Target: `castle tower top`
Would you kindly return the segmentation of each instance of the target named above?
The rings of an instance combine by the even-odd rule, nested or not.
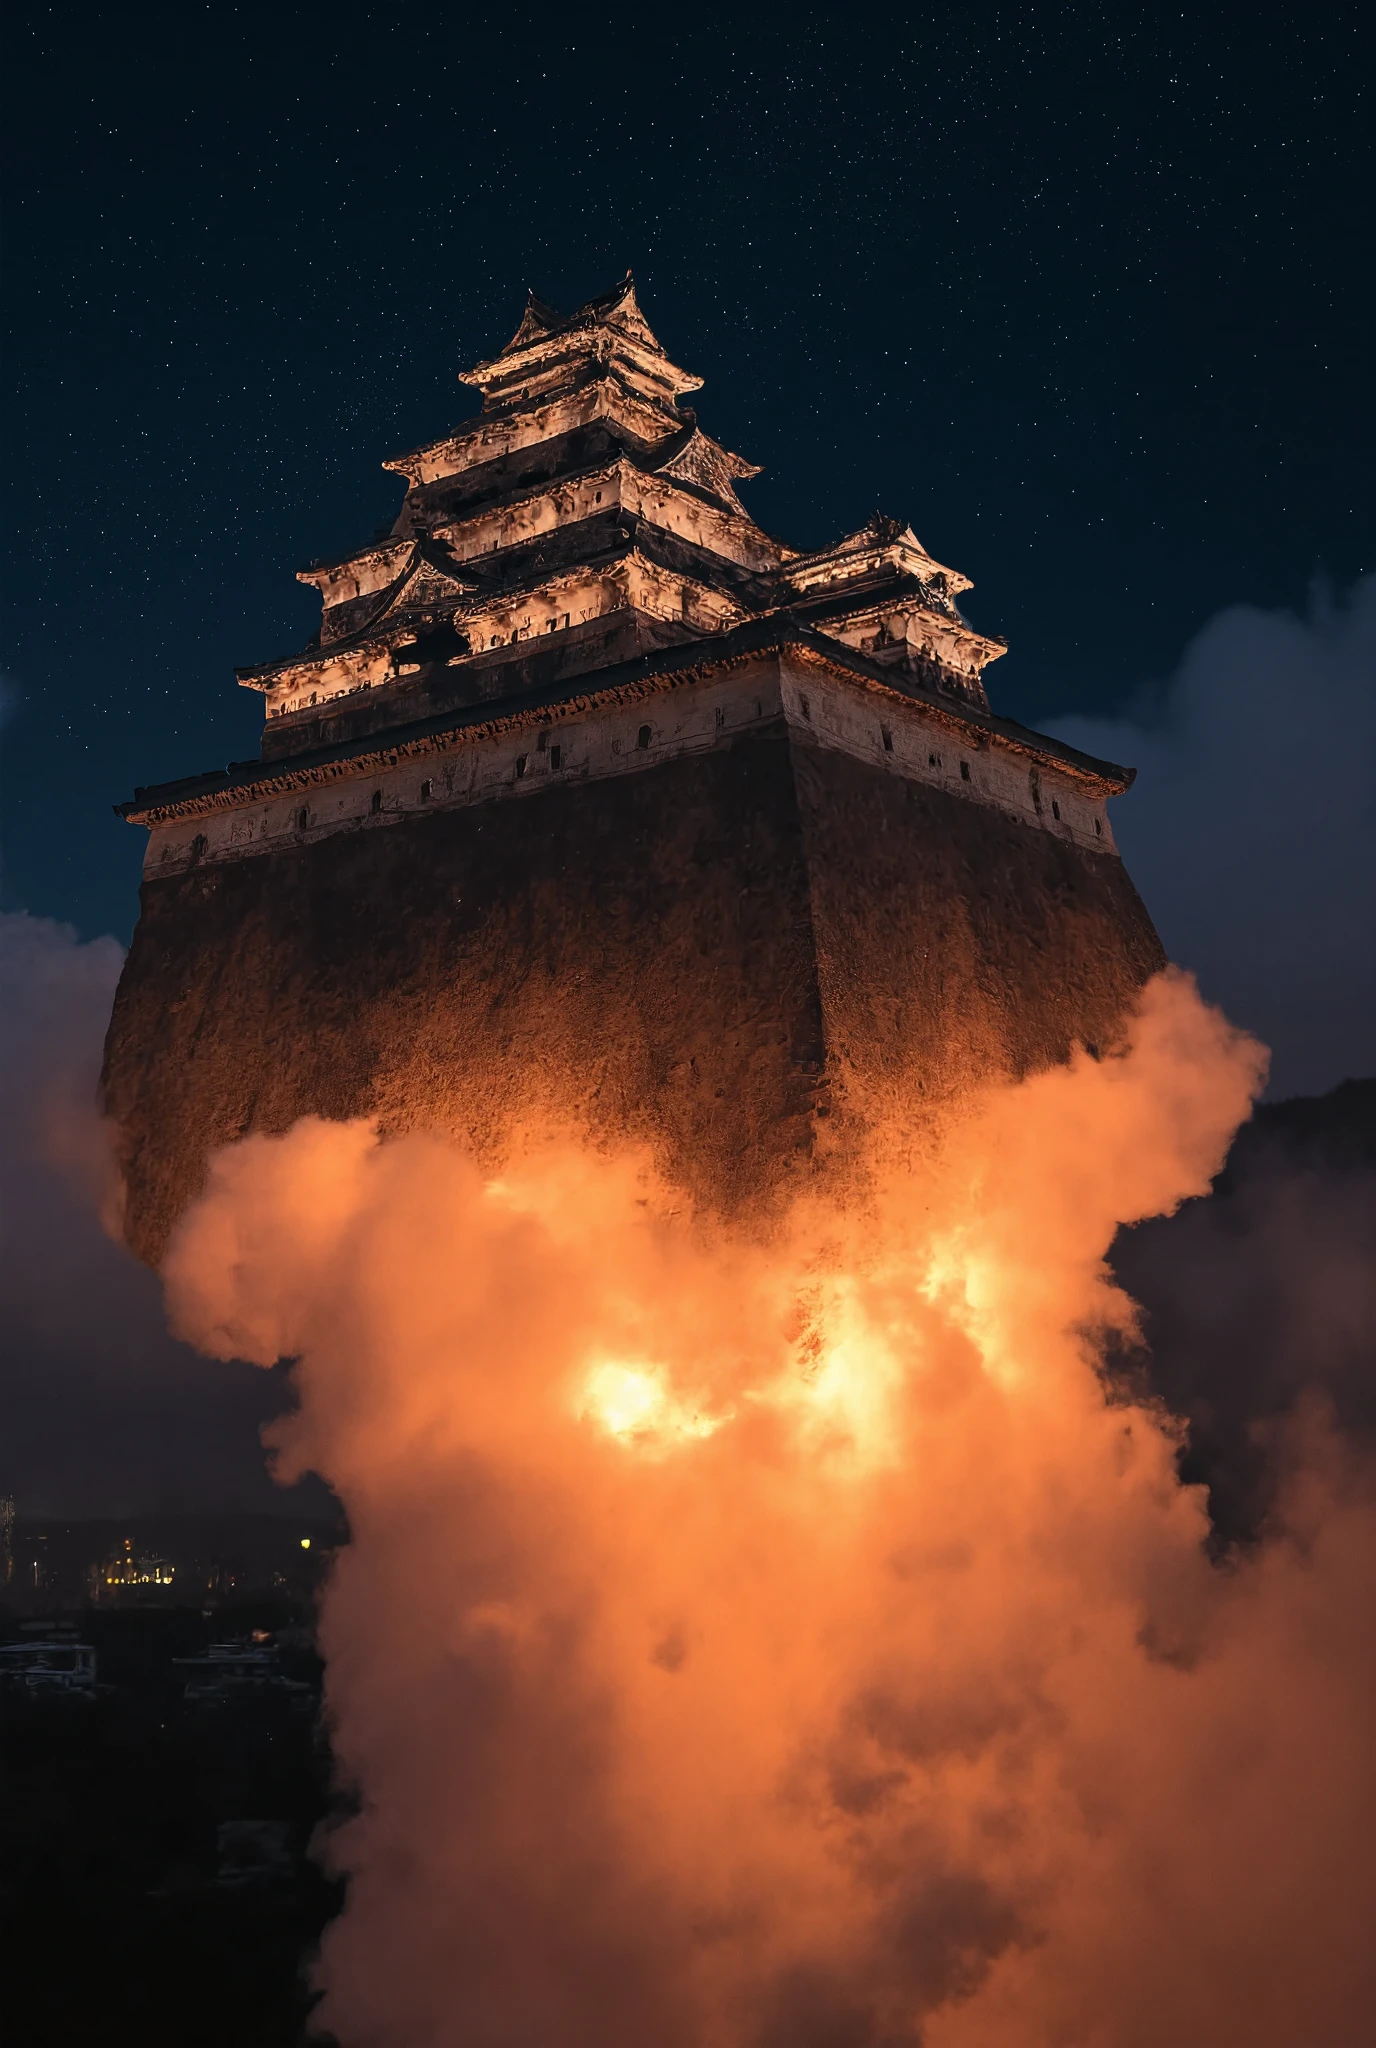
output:
[[[130,1240],[154,1263],[219,1144],[312,1115],[446,1133],[495,1166],[508,1128],[542,1118],[653,1148],[668,1183],[727,1215],[789,1194],[800,1173],[855,1161],[857,1138],[905,1106],[932,1120],[986,1080],[1026,1074],[1119,1036],[1124,1010],[1162,954],[1114,848],[1105,806],[1129,775],[990,711],[979,672],[1002,649],[958,611],[968,580],[934,560],[905,520],[878,514],[828,547],[802,554],[760,528],[736,494],[754,468],[706,435],[680,396],[696,384],[660,348],[628,279],[567,317],[532,296],[509,343],[470,373],[483,407],[444,438],[392,461],[406,494],[390,532],[301,574],[323,600],[320,631],[303,653],[239,674],[268,704],[260,758],[135,792],[119,812],[149,830],[140,916],[107,1040],[104,1102],[117,1130]]]
[[[407,480],[406,497],[392,529],[363,547],[298,572],[323,598],[320,633],[300,654],[236,671],[240,682],[267,698],[263,757],[276,759],[485,702],[527,695],[686,642],[709,641],[780,613],[882,666],[898,685],[986,709],[980,672],[1004,647],[973,629],[955,603],[969,580],[934,560],[903,521],[879,516],[830,548],[801,555],[752,520],[736,489],[759,469],[711,438],[681,399],[702,381],[671,361],[645,318],[631,275],[566,316],[531,292],[512,339],[460,379],[482,393],[482,409],[450,434],[384,464]]]
[[[672,363],[647,322],[638,302],[631,271],[613,291],[592,299],[566,318],[531,292],[521,322],[511,340],[494,359],[477,364],[459,380],[482,391],[485,412],[561,389],[603,365],[647,398],[677,415],[678,396],[701,388],[702,380]]]

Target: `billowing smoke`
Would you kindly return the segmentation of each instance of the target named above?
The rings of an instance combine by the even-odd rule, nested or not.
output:
[[[1047,728],[1090,752],[1139,765],[1132,797],[1115,811],[1115,833],[1171,958],[1198,974],[1205,994],[1265,1040],[1273,1055],[1271,1087],[1275,1096],[1323,1092],[1348,1078],[1376,1073],[1376,813],[1370,765],[1376,756],[1376,576],[1366,576],[1342,601],[1317,593],[1309,618],[1237,604],[1218,612],[1187,646],[1176,675],[1118,719],[1063,718]]]
[[[124,951],[111,937],[83,943],[71,928],[43,918],[0,912],[0,1494],[15,1493],[22,1513],[38,1516],[82,1516],[233,1508],[274,1509],[285,1498],[263,1478],[258,1426],[281,1405],[276,1387],[240,1363],[206,1365],[168,1335],[157,1279],[114,1241],[117,1176],[97,1106],[102,1044]],[[317,1512],[324,1493],[312,1488],[306,1506]]]
[[[1132,1341],[1134,1311],[1103,1263],[1116,1229],[1205,1191],[1260,1080],[1261,1056],[1174,973],[1148,988],[1127,1049],[994,1092],[925,1164],[799,1211],[766,1242],[692,1216],[641,1160],[607,1156],[577,1139],[519,1142],[495,1182],[441,1142],[313,1121],[224,1151],[164,1273],[175,1326],[214,1357],[294,1358],[299,1411],[274,1429],[281,1475],[317,1468],[342,1495],[353,1532],[321,1614],[335,1752],[358,1801],[331,1840],[349,1895],[323,1946],[321,2022],[348,2048],[641,2048],[1026,2048],[1030,2045],[1358,2048],[1373,2009],[1370,1696],[1376,1669],[1376,1504],[1369,1474],[1312,1415],[1267,1540],[1222,1567],[1209,1560],[1205,1497],[1178,1480],[1179,1429],[1102,1369]]]

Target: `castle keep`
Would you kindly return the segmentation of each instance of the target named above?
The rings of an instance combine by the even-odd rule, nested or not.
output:
[[[390,535],[300,573],[323,600],[321,631],[303,653],[237,673],[266,703],[260,758],[137,793],[119,811],[149,833],[139,920],[111,1019],[104,1084],[126,1178],[130,1243],[155,1260],[218,1144],[313,1113],[444,1131],[490,1154],[513,1117],[573,1120],[652,1144],[663,1167],[704,1200],[732,1211],[775,1198],[803,1167],[903,1104],[939,1110],[981,1079],[1056,1063],[1079,1041],[1106,1043],[1161,949],[1116,852],[1106,807],[1131,776],[993,714],[981,678],[1003,646],[973,630],[958,607],[968,580],[932,558],[907,525],[879,516],[826,551],[799,554],[755,525],[736,488],[756,470],[706,435],[683,400],[701,381],[675,366],[650,330],[630,281],[566,318],[532,296],[512,341],[466,375],[483,407],[446,439],[391,461],[407,492]]]

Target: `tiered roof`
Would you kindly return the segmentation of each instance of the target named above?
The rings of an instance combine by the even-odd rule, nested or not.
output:
[[[709,639],[781,611],[923,687],[983,707],[982,668],[1003,646],[969,627],[955,603],[969,581],[931,559],[908,527],[880,515],[827,551],[799,555],[753,522],[735,488],[759,470],[706,435],[682,397],[702,381],[671,362],[644,318],[631,276],[567,318],[532,294],[512,340],[462,379],[483,393],[482,410],[449,436],[386,463],[407,479],[407,495],[390,535],[299,573],[323,596],[321,632],[302,654],[236,672],[268,700],[264,754],[284,754],[436,712],[517,694],[674,645]]]

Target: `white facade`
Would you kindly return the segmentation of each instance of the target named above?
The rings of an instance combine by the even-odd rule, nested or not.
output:
[[[448,808],[525,799],[560,784],[644,772],[674,758],[711,751],[782,717],[796,742],[838,751],[883,771],[1004,812],[1030,827],[1100,853],[1117,853],[1105,805],[1123,787],[945,710],[843,671],[803,648],[770,653],[623,685],[620,689],[519,713],[495,708],[478,722],[356,751],[345,759],[313,763],[288,759],[247,786],[206,792],[132,814],[151,829],[144,874],[162,877],[194,864],[252,857],[344,832],[385,830],[402,819]]]

